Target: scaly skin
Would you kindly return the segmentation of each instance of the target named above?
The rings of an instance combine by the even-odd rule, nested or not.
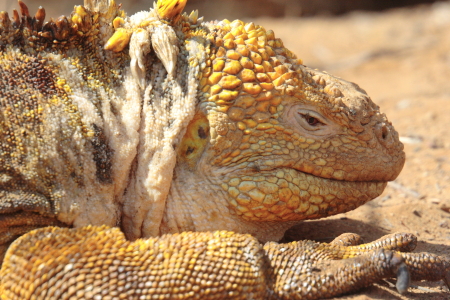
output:
[[[201,23],[196,13],[180,15],[186,1],[159,1],[157,8],[128,18],[113,2],[88,0],[84,6],[76,7],[72,15],[44,24],[45,12],[42,8],[31,18],[27,8],[20,0],[21,15],[0,13],[0,206],[1,254],[5,256],[0,275],[0,293],[3,299],[92,299],[114,297],[131,299],[146,295],[163,299],[314,299],[338,295],[399,274],[398,289],[403,292],[407,287],[407,266],[413,279],[450,280],[450,264],[442,258],[429,254],[401,253],[414,249],[415,238],[401,234],[359,247],[347,236],[329,244],[304,241],[287,244],[259,243],[279,239],[287,228],[299,220],[318,218],[350,210],[378,196],[389,181],[399,175],[405,159],[396,131],[366,94],[356,85],[304,66],[270,30],[243,21]]]

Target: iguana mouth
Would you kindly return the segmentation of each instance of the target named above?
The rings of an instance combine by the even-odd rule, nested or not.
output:
[[[340,180],[321,177],[291,168],[275,168],[271,170],[263,170],[256,174],[237,177],[235,175],[222,187],[229,193],[231,206],[236,210],[237,214],[246,219],[255,221],[280,220],[288,221],[317,218],[349,211],[381,195],[388,182],[378,181],[356,181]]]
[[[253,164],[249,167],[245,168],[249,171],[244,173],[248,175],[256,176],[262,172],[276,173],[279,170],[284,170],[288,169],[290,170],[319,178],[326,179],[331,181],[342,182],[369,182],[382,183],[386,183],[392,180],[382,180],[378,179],[368,180],[358,180],[358,178],[353,179],[353,178],[342,177],[338,178],[337,176],[324,176],[319,172],[315,172],[315,170],[311,171],[306,171],[305,168],[300,168],[301,164],[296,162],[293,167],[291,163],[289,165],[273,167],[266,165],[265,162],[271,160],[258,160],[258,162]],[[240,173],[241,175],[245,174]]]
[[[265,158],[260,157],[243,168],[249,170],[248,174],[257,174],[261,172],[275,172],[280,169],[290,169],[317,177],[327,179],[334,180],[339,182],[343,181],[356,182],[386,182],[394,180],[400,172],[403,166],[405,159],[404,153],[396,159],[388,157],[384,160],[378,160],[380,164],[376,164],[368,158],[360,161],[357,166],[353,164],[349,165],[345,161],[339,164],[327,166],[319,166],[312,162],[304,159],[293,162],[288,160]],[[380,172],[385,169],[387,172]],[[380,157],[384,154],[381,152]]]
[[[338,184],[343,182],[354,183],[362,183],[360,184],[367,183],[383,183],[387,184],[388,181],[384,180],[355,180],[343,178],[335,178],[322,176],[307,172],[295,168],[291,168],[297,172],[305,174],[305,175],[323,179],[327,180],[330,182],[334,182],[338,183]]]

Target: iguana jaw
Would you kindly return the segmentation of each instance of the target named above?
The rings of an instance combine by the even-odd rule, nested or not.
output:
[[[301,172],[291,168],[280,168],[270,171],[263,171],[253,176],[231,176],[222,187],[227,192],[230,203],[230,207],[246,220],[259,221],[287,221],[319,218],[351,210],[380,195],[386,186],[387,182],[374,182],[342,181],[323,178]]]
[[[241,233],[248,233],[253,235],[261,241],[276,241],[280,239],[288,228],[302,220],[309,219],[315,219],[348,211],[354,209],[381,194],[386,186],[386,182],[352,182],[326,179],[297,171],[291,168],[280,168],[273,170],[243,175],[241,170],[213,170],[210,166],[198,165],[204,172],[197,172],[183,163],[176,165],[173,182],[168,197],[163,220],[159,229],[161,234],[188,231],[211,231],[225,229]]]

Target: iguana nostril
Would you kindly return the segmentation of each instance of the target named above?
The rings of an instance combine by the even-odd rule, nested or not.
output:
[[[389,148],[394,144],[393,138],[389,124],[382,122],[375,126],[375,134],[378,140],[384,147]]]
[[[388,137],[390,132],[389,131],[389,130],[385,124],[383,124],[381,130],[381,136],[383,140],[386,140]]]

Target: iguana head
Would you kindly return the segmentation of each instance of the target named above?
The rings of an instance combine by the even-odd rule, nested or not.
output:
[[[209,57],[203,70],[200,89],[201,101],[178,150],[178,165],[175,171],[184,175],[175,178],[174,187],[178,181],[192,183],[187,177],[201,182],[202,189],[214,191],[203,197],[200,203],[214,201],[218,198],[227,199],[223,202],[234,219],[246,220],[238,226],[264,228],[265,233],[254,233],[261,237],[270,232],[262,223],[267,222],[282,222],[318,218],[351,210],[380,195],[386,186],[387,181],[394,180],[402,169],[405,159],[402,145],[394,128],[365,92],[355,84],[307,67],[276,38],[273,32],[257,25],[236,20],[232,22],[226,21],[205,24],[203,31],[211,43]],[[186,185],[182,189],[190,199],[195,197]]]

